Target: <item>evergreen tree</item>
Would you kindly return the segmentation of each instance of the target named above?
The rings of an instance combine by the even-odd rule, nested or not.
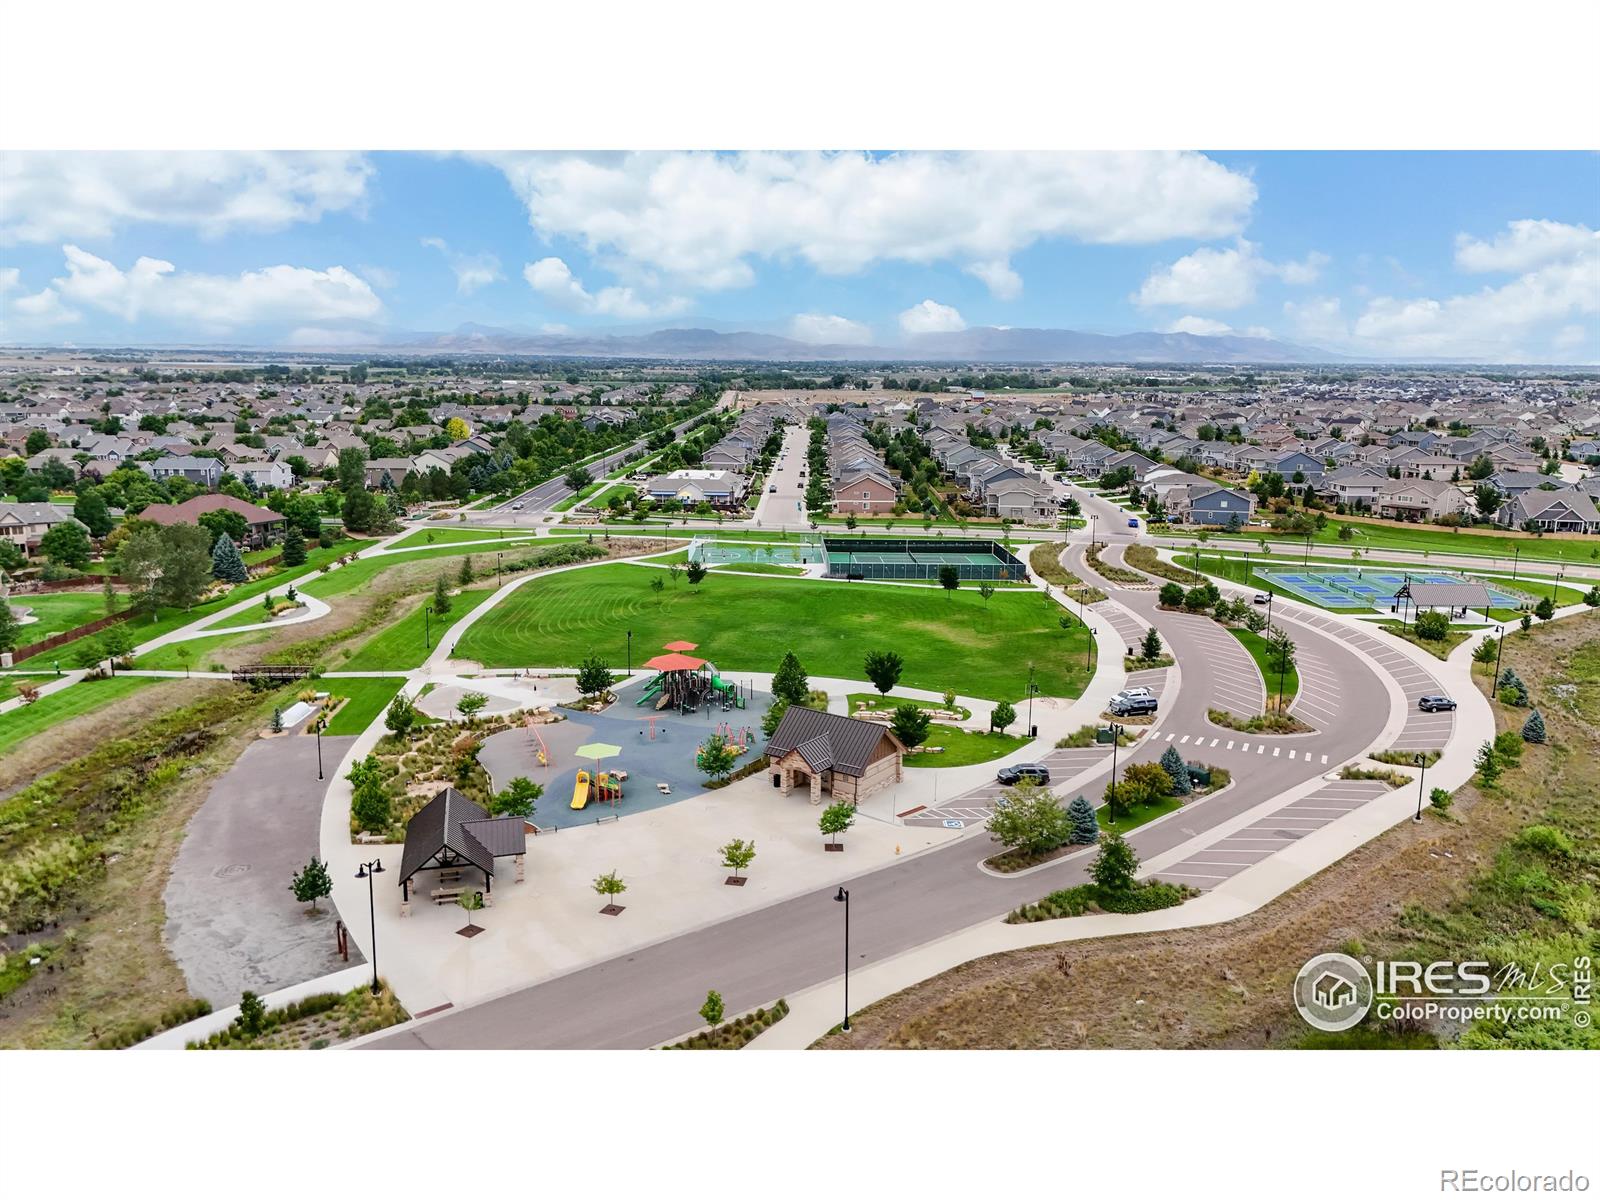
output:
[[[13,611],[4,599],[0,599],[0,652],[9,652],[15,649],[18,643],[20,635],[20,627]]]
[[[233,540],[225,533],[218,537],[212,551],[212,563],[211,572],[214,579],[235,584],[245,583],[248,579],[248,570]]]
[[[1148,662],[1154,661],[1160,658],[1163,650],[1162,641],[1156,629],[1152,626],[1145,634],[1141,647],[1141,657]]]
[[[1175,746],[1169,746],[1160,759],[1160,765],[1172,779],[1172,794],[1182,796],[1192,794],[1192,782],[1186,764]]]
[[[451,599],[449,593],[449,583],[442,573],[436,580],[433,599],[433,608],[435,615],[442,616],[449,613],[451,606]]]
[[[282,543],[281,549],[283,565],[292,567],[304,564],[307,558],[305,539],[298,526],[290,525]]]
[[[1076,845],[1085,845],[1094,844],[1100,836],[1099,826],[1093,807],[1084,796],[1080,795],[1068,805],[1067,812],[1071,824],[1070,843]]]
[[[470,554],[463,558],[458,576],[458,582],[464,587],[474,581],[475,575],[472,558]]]
[[[1538,710],[1534,708],[1522,729],[1521,735],[1524,741],[1537,744],[1546,744],[1547,736],[1544,722]]]
[[[772,690],[774,697],[789,704],[803,705],[809,692],[809,680],[804,668],[791,650],[786,653],[773,677]]]
[[[1540,599],[1534,611],[1536,616],[1542,621],[1549,621],[1554,617],[1555,609],[1552,599],[1548,596]]]

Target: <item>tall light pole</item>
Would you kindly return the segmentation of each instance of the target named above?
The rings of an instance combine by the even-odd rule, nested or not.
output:
[[[497,591],[501,584],[501,574],[502,568],[503,552],[496,552],[496,563]]]
[[[1030,661],[1029,665],[1028,688],[1028,723],[1030,730],[1030,737],[1033,736],[1032,707],[1035,689],[1034,678],[1034,664]]]
[[[318,780],[323,781],[324,775],[321,742],[322,731],[325,724],[325,719],[319,716],[314,725],[314,730],[316,739],[318,770]]]
[[[841,885],[833,899],[837,902],[841,902],[845,905],[844,912],[844,970],[843,985],[844,1015],[841,1027],[842,1032],[851,1032],[849,1016],[850,1010],[848,998],[848,977],[850,964],[849,947],[849,909],[850,891]]]
[[[627,674],[631,679],[631,641],[633,634],[631,628],[627,632]]]
[[[1109,802],[1112,808],[1112,819],[1115,820],[1117,803],[1115,790],[1117,770],[1117,753],[1120,736],[1125,728],[1112,721],[1109,728],[1112,735],[1113,757],[1113,764],[1111,776],[1110,800]]]
[[[1491,701],[1498,693],[1498,682],[1505,638],[1505,629],[1504,625],[1497,626],[1498,642],[1496,654],[1494,676],[1491,688]]]
[[[1309,553],[1312,540],[1312,536],[1309,532],[1306,537],[1304,560],[1303,561],[1303,568],[1308,569],[1309,563]]]
[[[1091,514],[1092,529],[1091,536],[1091,552],[1094,552],[1097,546],[1097,532],[1098,514]]]
[[[1518,562],[1520,553],[1520,545],[1514,545],[1514,561],[1512,578],[1514,582],[1517,577]]]
[[[1091,667],[1091,655],[1095,642],[1095,630],[1084,622],[1087,636],[1085,651],[1085,671],[1087,672]]]
[[[372,880],[375,875],[384,871],[379,858],[369,863],[361,863],[356,874],[357,879],[366,879],[369,884],[369,914],[372,951],[373,975],[371,990],[375,996],[380,990],[377,961],[375,922],[375,899]]]
[[[425,621],[425,648],[431,650],[431,615],[433,611],[431,603],[427,603],[424,607]]]
[[[1427,763],[1426,756],[1419,752],[1414,757],[1414,764],[1420,768],[1417,807],[1414,822],[1421,822],[1423,818],[1423,797],[1425,793],[1425,775]]]

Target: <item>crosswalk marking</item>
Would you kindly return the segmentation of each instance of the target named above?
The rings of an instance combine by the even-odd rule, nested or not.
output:
[[[1264,753],[1265,748],[1265,744],[1259,744],[1256,751],[1258,755]]]
[[[1327,755],[1325,754],[1321,756],[1321,763],[1325,765],[1327,764],[1329,760]]]
[[[1166,741],[1170,742],[1173,741],[1176,735],[1169,732],[1166,736]]]
[[[1188,743],[1190,735],[1184,734],[1179,740],[1180,744]]]
[[[1281,751],[1281,747],[1274,747],[1273,757],[1278,757]]]
[[[1216,738],[1212,738],[1210,744],[1212,748],[1218,746],[1220,739]]]
[[[1235,744],[1233,740],[1228,741],[1227,747],[1228,751],[1233,749]]]

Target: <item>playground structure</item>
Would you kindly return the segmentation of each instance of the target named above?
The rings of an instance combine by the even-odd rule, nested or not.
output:
[[[749,727],[736,727],[728,723],[719,723],[713,735],[723,737],[736,757],[742,757],[755,743],[754,731]],[[696,745],[695,762],[697,769],[704,769],[703,759],[706,743]]]
[[[644,686],[636,707],[651,703],[656,710],[672,709],[682,713],[693,713],[703,705],[709,708],[719,707],[725,712],[746,708],[745,696],[736,682],[722,679],[713,663],[688,654],[674,647],[694,648],[691,643],[676,642],[670,644],[666,652],[648,660],[643,667],[659,672]]]
[[[583,810],[591,800],[610,804],[614,807],[621,801],[623,793],[622,781],[615,772],[600,771],[593,775],[586,769],[579,769],[576,775],[572,800],[570,806],[574,810]]]

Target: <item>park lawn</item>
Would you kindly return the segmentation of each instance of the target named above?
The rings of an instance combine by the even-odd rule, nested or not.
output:
[[[415,530],[392,544],[390,549],[402,549],[458,543],[492,540],[529,540],[536,536],[532,530],[471,526],[455,527],[442,525],[438,527],[426,527]]]
[[[441,634],[483,602],[496,589],[489,587],[465,591],[450,598],[451,607],[447,613],[430,615],[423,611],[433,603],[432,597],[417,605],[404,617],[375,634],[348,660],[340,665],[339,670],[404,670],[421,666]]]
[[[1417,636],[1413,625],[1407,624],[1403,626],[1401,622],[1387,620],[1378,622],[1378,626],[1443,660],[1447,659],[1452,651],[1484,626],[1478,625],[1468,628],[1464,628],[1452,625],[1444,639],[1437,641],[1426,640]]]
[[[903,685],[941,692],[948,686],[968,695],[997,700],[1025,696],[1030,654],[1042,695],[1075,698],[1089,678],[1083,666],[1087,636],[1079,624],[1064,632],[1057,623],[1060,607],[1036,594],[999,592],[987,603],[970,587],[949,594],[939,589],[712,574],[699,586],[669,582],[662,571],[631,564],[608,564],[543,577],[516,590],[464,634],[455,655],[490,666],[573,666],[591,653],[617,663],[632,629],[635,648],[651,653],[668,641],[687,638],[724,671],[774,671],[785,650],[792,650],[811,674],[861,678],[865,653],[875,649],[893,650],[903,656]],[[660,594],[650,589],[653,578],[665,583]]]
[[[19,645],[32,644],[107,616],[105,597],[101,591],[52,593],[14,597],[15,606],[28,608],[39,621],[22,626],[18,629]],[[118,601],[125,604],[128,597],[122,596]]]
[[[235,615],[214,623],[206,628],[213,629],[235,629],[260,623],[269,619],[267,611],[263,607],[252,606]]]
[[[196,638],[168,644],[138,656],[134,667],[143,670],[193,670],[208,671],[219,650],[262,642],[272,636],[272,630],[262,630],[212,637]],[[179,647],[187,648],[190,655],[186,663]]]
[[[1424,551],[1511,558],[1515,549],[1523,561],[1537,560],[1572,562],[1600,562],[1600,538],[1544,538],[1529,534],[1453,532],[1443,527],[1424,526],[1405,528],[1365,523],[1356,519],[1329,514],[1325,529],[1312,534],[1313,543],[1342,545],[1365,551],[1369,548]],[[1213,532],[1211,537],[1254,541],[1262,537],[1279,541],[1304,541],[1306,536],[1257,528],[1235,534],[1223,531]],[[1337,529],[1341,523],[1348,523],[1355,533],[1348,542],[1340,542]]]
[[[368,556],[309,581],[299,590],[323,600],[328,600],[355,590],[368,583],[379,574],[397,565],[437,560],[444,564],[451,584],[455,583],[456,571],[448,569],[451,560],[469,556],[481,556],[475,564],[484,575],[493,567],[493,546],[447,546]],[[575,537],[550,537],[538,539],[538,544],[579,540]],[[532,538],[515,543],[508,540],[507,544],[519,550],[528,547]]]
[[[942,752],[935,754],[917,754],[906,757],[906,766],[922,768],[959,767],[996,760],[1012,753],[1028,744],[1029,739],[997,732],[971,731],[933,721],[923,747],[942,747]]]
[[[402,676],[379,678],[323,679],[322,684],[331,696],[348,697],[348,702],[331,719],[324,732],[330,736],[359,735],[386,709],[405,682]]]
[[[1124,814],[1114,821],[1109,817],[1108,806],[1102,805],[1096,809],[1097,820],[1101,828],[1108,831],[1113,830],[1123,834],[1182,807],[1182,797],[1168,796],[1154,803],[1124,806]]]
[[[1278,672],[1271,659],[1270,647],[1264,637],[1247,629],[1229,627],[1228,631],[1249,651],[1264,682],[1270,706],[1273,699],[1279,695],[1279,683]],[[1282,707],[1286,709],[1298,695],[1299,678],[1296,666],[1291,663],[1283,675],[1282,684]]]
[[[84,680],[42,697],[34,703],[0,715],[0,755],[21,742],[54,726],[109,704],[150,684],[165,681],[139,676],[119,675],[111,679]]]
[[[18,684],[30,682],[37,686],[46,682],[55,677],[54,672],[39,672],[30,674],[0,676],[0,702],[13,698],[18,692]]]
[[[890,694],[886,696],[876,692],[850,693],[847,698],[850,710],[853,714],[863,702],[880,711],[890,711],[894,708],[904,704],[910,704],[922,709],[950,714],[967,721],[971,716],[970,710],[958,704],[952,709],[946,709],[942,701],[929,700],[897,696]]]

